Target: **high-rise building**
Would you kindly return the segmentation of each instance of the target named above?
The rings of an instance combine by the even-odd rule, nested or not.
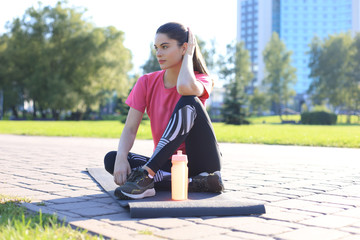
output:
[[[309,57],[306,53],[309,49],[309,44],[316,34],[321,40],[331,34],[351,31],[353,34],[360,31],[360,0],[238,0],[237,37],[237,41],[244,41],[247,49],[249,50],[252,64],[252,69],[255,75],[255,84],[260,82],[264,78],[265,70],[262,53],[273,32],[277,32],[280,38],[286,45],[287,49],[292,51],[292,64],[297,70],[297,82],[294,90],[301,95],[306,92],[310,84],[308,62]]]

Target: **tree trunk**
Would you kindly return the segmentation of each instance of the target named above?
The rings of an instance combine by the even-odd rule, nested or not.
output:
[[[33,119],[36,119],[36,114],[37,111],[36,107],[36,103],[34,99],[33,104]]]
[[[16,119],[18,118],[18,114],[17,110],[15,106],[12,106],[11,109],[13,114]]]
[[[77,121],[82,120],[84,113],[80,111],[75,111],[77,112],[72,112],[71,114],[71,118],[72,120],[76,120]]]
[[[54,109],[50,110],[52,111],[52,116],[54,120],[59,120],[60,114],[58,110]]]
[[[103,106],[101,102],[99,105],[99,110],[98,115],[99,119],[102,119],[102,110]]]
[[[276,106],[278,114],[282,123],[283,120],[282,115],[282,110],[281,103],[277,103]]]
[[[41,118],[42,117],[44,119],[46,119],[46,112],[40,107]]]
[[[351,124],[351,114],[347,114],[347,124]]]

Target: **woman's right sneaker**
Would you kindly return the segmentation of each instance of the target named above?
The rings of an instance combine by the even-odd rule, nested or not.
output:
[[[120,200],[136,200],[136,199],[129,197],[123,194],[120,187],[117,187],[114,192],[114,195]]]
[[[151,197],[155,195],[154,183],[154,179],[149,177],[148,172],[144,169],[142,167],[131,172],[125,184],[119,187],[115,190],[115,196],[116,196],[121,199],[141,199],[147,197]]]
[[[219,193],[223,191],[224,191],[224,186],[222,181],[221,176],[219,171],[210,174],[206,173],[202,173],[194,177],[192,177],[192,181],[189,184],[189,192],[210,192]]]

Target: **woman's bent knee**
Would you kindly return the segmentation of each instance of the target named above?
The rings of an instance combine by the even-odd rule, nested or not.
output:
[[[113,151],[109,152],[105,155],[104,160],[104,166],[107,172],[110,172],[108,173],[113,174],[115,161],[117,153],[116,151]]]

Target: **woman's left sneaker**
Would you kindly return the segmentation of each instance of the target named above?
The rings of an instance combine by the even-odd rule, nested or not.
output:
[[[194,177],[192,177],[192,181],[189,184],[189,192],[210,192],[219,193],[223,191],[224,191],[224,186],[222,181],[221,176],[219,171],[216,171],[216,172],[208,174],[209,173],[202,173]]]

